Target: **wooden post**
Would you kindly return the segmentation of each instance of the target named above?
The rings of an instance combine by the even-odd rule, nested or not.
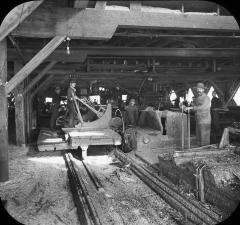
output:
[[[0,182],[8,181],[9,177],[8,156],[8,107],[5,86],[5,84],[7,80],[7,43],[6,39],[5,39],[0,42]]]
[[[20,146],[25,145],[25,128],[24,109],[24,105],[23,90],[24,84],[22,83],[16,88],[15,95],[15,115],[16,133],[16,145]],[[15,61],[14,64],[14,74],[15,74],[23,67],[19,63]]]

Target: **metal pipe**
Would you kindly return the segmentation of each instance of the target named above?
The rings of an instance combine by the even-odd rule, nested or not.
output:
[[[195,173],[196,179],[196,191],[197,199],[202,202],[205,202],[204,184],[204,180],[202,172],[203,168],[207,167],[206,166],[205,164],[200,164],[196,169],[196,175]]]
[[[184,119],[183,108],[183,104],[182,106],[182,113],[181,111],[182,116],[181,114],[182,119],[181,122],[182,122],[181,126],[182,124],[182,129],[181,136],[182,144],[181,142],[182,146],[182,149],[184,149]]]
[[[122,132],[124,135],[125,129],[125,127],[123,118],[122,113],[120,109],[118,109],[115,111],[115,115],[116,117],[116,112],[119,111],[120,113],[121,118],[122,122]]]
[[[199,173],[199,187],[200,193],[199,191],[200,196],[199,194],[200,200],[201,202],[205,202],[205,198],[204,187],[204,180],[202,170],[203,172],[203,169],[207,166],[205,165],[204,165],[200,168]]]
[[[188,149],[190,149],[190,111],[188,108],[187,116],[187,120],[188,130],[187,129],[188,137]]]

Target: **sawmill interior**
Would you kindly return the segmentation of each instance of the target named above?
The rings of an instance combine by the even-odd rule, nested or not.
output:
[[[20,3],[4,16],[0,29],[0,196],[3,210],[11,223],[17,221],[23,224],[85,224],[89,225],[128,224],[169,224],[173,225],[190,224],[216,224],[233,221],[240,199],[240,32],[238,22],[229,9],[215,2],[195,0],[151,1],[38,0]]]

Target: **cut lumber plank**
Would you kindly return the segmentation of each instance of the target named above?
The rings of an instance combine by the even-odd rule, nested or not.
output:
[[[48,129],[41,129],[39,133],[39,134],[37,142],[38,150],[41,151],[47,151],[64,150],[69,149],[72,147],[67,143],[63,140],[64,139],[58,137],[56,133],[53,132]]]
[[[41,50],[19,71],[6,85],[6,92],[9,93],[20,83],[40,64],[41,63],[60,45],[65,38],[65,36],[56,36]]]
[[[191,149],[187,150],[189,151],[175,151],[173,156],[174,158],[183,157],[191,157],[204,156],[216,154],[222,154],[227,153],[230,151],[226,149],[213,149],[215,150],[211,149],[203,150],[191,151]]]
[[[228,145],[229,145],[229,128],[227,127],[228,128],[224,128],[224,130],[219,144],[219,148],[223,148]]]
[[[43,0],[40,0],[36,1],[30,1],[19,5],[9,12],[8,14],[3,21],[0,27],[0,41],[1,41],[11,32],[25,19],[41,4],[42,4]]]

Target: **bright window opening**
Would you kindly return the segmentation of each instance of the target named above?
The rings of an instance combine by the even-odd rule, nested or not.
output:
[[[240,87],[239,87],[236,93],[233,98],[234,101],[236,102],[237,106],[240,106]]]
[[[105,88],[103,87],[99,87],[99,91],[105,91]]]
[[[191,103],[193,99],[194,95],[191,88],[189,88],[187,94],[186,95],[186,99],[188,103]]]
[[[172,101],[176,99],[177,97],[177,96],[174,90],[172,90],[170,94],[170,100]]]
[[[184,100],[184,98],[182,97],[180,97],[180,102],[181,104]]]
[[[45,100],[46,103],[52,103],[52,98],[46,97]]]
[[[122,101],[124,101],[124,103],[127,99],[127,95],[122,95]]]
[[[97,102],[97,104],[100,104],[100,96],[99,95],[95,95],[93,96],[89,96],[90,101],[93,102]]]

